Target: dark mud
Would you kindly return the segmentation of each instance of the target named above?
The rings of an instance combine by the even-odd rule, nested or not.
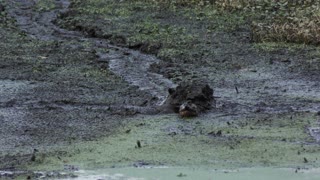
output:
[[[4,29],[1,33],[6,38],[2,45],[1,76],[0,86],[1,98],[0,106],[1,134],[1,167],[8,167],[25,164],[31,162],[33,149],[38,149],[42,153],[46,153],[64,144],[80,141],[86,141],[108,135],[122,123],[121,117],[138,113],[157,113],[160,111],[155,108],[163,102],[167,95],[167,88],[175,86],[171,81],[157,74],[148,72],[149,65],[160,61],[150,55],[145,55],[133,50],[113,46],[103,39],[89,38],[79,32],[65,30],[58,27],[53,23],[57,15],[66,11],[69,5],[69,1],[54,1],[56,7],[50,11],[36,11],[37,1],[28,0],[6,1],[7,14],[16,20],[16,24],[21,31],[12,30],[11,34]]]
[[[80,31],[65,30],[54,24],[59,13],[72,17],[72,13],[68,12],[69,0],[53,1],[55,7],[46,11],[35,8],[38,1],[26,0],[6,1],[6,9],[9,15],[16,20],[16,26],[22,31],[1,29],[1,35],[8,38],[1,44],[3,48],[1,61],[0,100],[1,142],[1,167],[5,168],[36,163],[50,164],[50,158],[46,162],[42,156],[54,156],[55,162],[66,163],[60,158],[74,158],[64,149],[69,144],[88,142],[82,153],[75,153],[74,162],[85,157],[87,161],[92,158],[101,160],[101,151],[106,159],[94,163],[110,165],[121,161],[125,163],[147,159],[155,164],[164,162],[172,165],[226,163],[231,154],[241,154],[232,156],[237,165],[247,166],[251,163],[288,166],[292,163],[303,164],[303,156],[293,160],[286,156],[288,163],[282,163],[279,152],[290,151],[290,156],[297,153],[294,149],[301,145],[310,146],[310,160],[318,154],[319,133],[317,121],[320,108],[320,86],[318,72],[309,67],[302,65],[306,57],[305,50],[290,53],[282,49],[270,52],[255,48],[248,39],[249,34],[248,30],[232,32],[216,32],[207,37],[204,48],[215,53],[200,58],[196,52],[194,56],[187,58],[183,54],[180,58],[161,60],[150,54],[145,54],[133,49],[138,49],[145,52],[158,54],[162,47],[161,43],[149,44],[128,44],[125,36],[111,35],[95,24],[84,24],[75,28]],[[174,83],[201,77],[214,89],[215,102],[216,106],[190,124],[171,116],[151,116],[162,111],[161,106],[168,95],[168,88],[176,87]],[[120,127],[125,128],[125,133],[107,140],[103,145],[91,145],[90,141],[112,134]],[[138,152],[131,143],[144,138],[148,144]],[[40,158],[33,162],[32,157],[34,149],[38,149]],[[268,148],[272,149],[266,154],[267,158],[258,156]],[[132,119],[125,118],[138,113],[144,114]],[[129,157],[113,157],[120,152]],[[120,142],[130,148],[112,145]],[[180,22],[180,18],[176,17],[170,23]],[[213,155],[212,144],[217,145]],[[177,148],[171,144],[178,144],[182,149]],[[308,162],[319,164],[318,160]],[[96,147],[92,150],[86,150],[92,146]],[[193,157],[192,162],[186,157]],[[205,153],[199,155],[200,150]],[[310,140],[309,135],[315,138]],[[98,19],[98,23],[104,20]],[[186,155],[180,152],[185,151]]]
[[[101,63],[106,63],[111,71],[131,84],[138,87],[141,91],[151,95],[158,105],[164,101],[167,95],[166,89],[175,86],[172,82],[158,74],[152,73],[148,71],[151,64],[157,63],[160,61],[153,56],[143,54],[138,51],[112,46],[109,41],[103,39],[89,38],[80,32],[64,30],[55,25],[54,22],[59,14],[65,14],[70,3],[69,1],[54,1],[55,5],[55,9],[48,12],[38,12],[34,10],[36,3],[35,1],[22,1],[13,1],[9,4],[14,8],[10,10],[9,14],[17,19],[17,25],[27,34],[37,39],[42,40],[59,41],[60,43],[71,39],[91,44],[87,50],[89,51],[96,52],[97,57],[100,59],[96,60]],[[80,48],[78,47],[74,47],[74,51]],[[148,101],[150,98],[142,97]]]

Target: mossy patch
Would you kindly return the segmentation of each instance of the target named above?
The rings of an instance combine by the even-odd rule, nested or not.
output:
[[[36,5],[35,7],[37,11],[48,11],[53,9],[56,8],[55,1],[53,0],[38,0],[40,1],[36,1]]]
[[[27,168],[40,170],[56,169],[66,164],[70,164],[84,168],[98,168],[132,166],[138,162],[143,162],[150,166],[156,166],[163,165],[167,166],[202,167],[217,167],[221,168],[263,166],[292,167],[319,167],[320,163],[318,159],[320,148],[308,134],[306,127],[311,126],[315,121],[313,114],[300,113],[292,115],[290,114],[276,115],[259,115],[251,117],[218,117],[212,114],[187,121],[178,118],[174,115],[148,116],[138,116],[134,118],[127,119],[127,123],[114,135],[96,141],[79,143],[64,147],[65,155],[59,155],[47,157],[41,162],[32,164]],[[137,140],[141,142],[141,147],[137,147]]]

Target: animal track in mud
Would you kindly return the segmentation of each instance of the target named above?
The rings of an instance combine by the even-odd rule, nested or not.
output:
[[[27,34],[34,38],[41,40],[49,41],[53,40],[60,41],[76,40],[83,41],[90,43],[91,45],[90,49],[94,50],[100,48],[105,48],[111,50],[106,53],[97,53],[99,60],[108,62],[110,70],[134,86],[137,86],[142,92],[151,94],[157,101],[153,105],[159,106],[164,102],[168,94],[167,89],[175,87],[175,84],[161,75],[147,71],[151,64],[160,62],[155,56],[143,54],[138,51],[114,46],[110,44],[105,40],[103,39],[87,37],[79,32],[73,31],[69,31],[58,27],[53,23],[57,18],[58,14],[66,12],[71,2],[64,0],[55,1],[55,9],[48,12],[38,12],[34,10],[36,2],[32,0],[15,0],[8,3],[12,7],[9,11],[9,14],[15,18],[19,27]]]

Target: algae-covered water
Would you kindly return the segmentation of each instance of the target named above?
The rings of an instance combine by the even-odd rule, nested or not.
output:
[[[320,173],[320,169],[312,169],[298,170],[292,169],[270,168],[250,168],[244,169],[226,170],[190,168],[176,168],[161,167],[157,168],[130,168],[112,169],[108,169],[93,171],[81,171],[77,172],[78,177],[71,179],[85,180],[95,179],[116,180],[123,180],[127,179],[134,180],[166,180],[168,179],[173,180],[177,179],[188,180],[194,180],[198,179],[209,180],[217,179],[222,180],[235,180],[233,179],[242,180],[254,179],[257,180],[268,180],[272,179],[287,180],[314,180],[319,179]]]
[[[303,113],[293,116],[294,122],[287,120],[291,118],[284,115],[276,115],[267,118],[268,123],[272,128],[261,128],[261,124],[256,121],[266,117],[261,116],[253,117],[249,122],[246,118],[234,116],[224,116],[220,117],[213,114],[189,120],[184,120],[177,118],[174,114],[170,115],[146,116],[144,115],[133,118],[128,118],[122,127],[117,132],[110,136],[95,141],[91,141],[76,143],[64,147],[57,151],[66,152],[51,156],[42,156],[42,153],[36,154],[36,161],[30,165],[28,169],[35,170],[52,170],[59,169],[65,165],[72,165],[81,169],[96,169],[113,167],[117,168],[130,167],[160,166],[179,167],[202,167],[222,169],[239,168],[256,166],[273,167],[283,167],[296,168],[301,167],[310,168],[319,166],[319,145],[314,143],[302,143],[304,139],[309,138],[302,127],[310,125],[313,115],[308,115]],[[291,127],[283,127],[287,123],[291,123]],[[141,147],[137,147],[137,141],[139,141]],[[255,129],[259,128],[259,132]]]

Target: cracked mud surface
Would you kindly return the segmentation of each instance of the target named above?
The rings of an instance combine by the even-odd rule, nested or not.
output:
[[[105,140],[107,145],[128,139],[132,142],[143,138],[147,146],[143,156],[128,147],[132,155],[128,155],[129,162],[136,162],[142,159],[156,165],[167,163],[171,165],[183,165],[189,162],[184,156],[195,158],[195,164],[209,164],[215,161],[206,150],[212,148],[210,144],[220,144],[217,151],[223,152],[225,147],[232,149],[239,148],[244,155],[243,159],[234,159],[235,164],[240,165],[252,162],[261,165],[265,160],[259,158],[253,160],[241,150],[240,140],[250,147],[251,139],[260,138],[272,143],[286,140],[285,147],[291,150],[297,146],[310,145],[311,152],[319,153],[319,131],[318,122],[320,107],[320,83],[318,73],[301,65],[301,59],[306,57],[302,52],[290,54],[261,52],[253,49],[251,44],[239,34],[217,33],[212,41],[216,46],[217,55],[206,64],[200,62],[193,65],[189,63],[167,63],[153,55],[147,54],[125,47],[110,44],[110,39],[94,37],[80,32],[63,29],[54,24],[58,14],[67,12],[70,2],[66,0],[54,1],[55,9],[47,11],[36,11],[35,7],[38,1],[26,0],[5,1],[8,14],[16,20],[16,25],[24,34],[17,30],[12,33],[2,30],[1,35],[8,38],[4,40],[0,68],[0,120],[2,125],[0,129],[0,155],[1,168],[9,168],[30,163],[30,157],[35,147],[43,153],[64,154],[64,146],[75,143],[89,142],[113,134],[120,128],[120,136]],[[176,77],[171,77],[172,72],[185,71],[205,79],[214,90],[217,107],[187,124],[173,114],[165,115],[155,115],[161,112],[160,106],[167,96],[167,89],[176,85],[172,82]],[[170,149],[172,141],[163,137],[175,137],[182,138],[176,143],[186,150],[186,156]],[[287,166],[291,163],[300,164],[288,157],[289,163],[280,163],[272,159],[270,164]],[[104,156],[112,160],[105,160],[107,165],[113,164],[119,160],[108,153]],[[164,148],[173,155],[165,157],[147,154],[154,151],[159,154],[165,152]],[[95,156],[95,153],[88,155],[86,145],[84,154],[79,153],[78,158]],[[132,131],[139,132],[123,138],[122,131]],[[108,146],[111,152],[119,152],[118,147]],[[241,67],[234,68],[227,65],[236,63],[240,62]],[[202,160],[197,153],[192,153],[194,149],[202,151]],[[189,78],[189,76],[179,75],[178,79]],[[319,160],[313,160],[309,162],[319,165]],[[173,162],[174,155],[182,159]],[[222,154],[221,158],[228,158],[229,154]],[[159,68],[148,68],[158,63]],[[158,143],[161,147],[156,146],[157,138],[161,138]],[[96,162],[98,167],[104,162]],[[104,153],[98,146],[97,151]],[[259,150],[253,151],[259,155]],[[264,129],[265,125],[271,129]],[[199,147],[206,147],[205,151]],[[138,112],[142,115],[135,116]]]

